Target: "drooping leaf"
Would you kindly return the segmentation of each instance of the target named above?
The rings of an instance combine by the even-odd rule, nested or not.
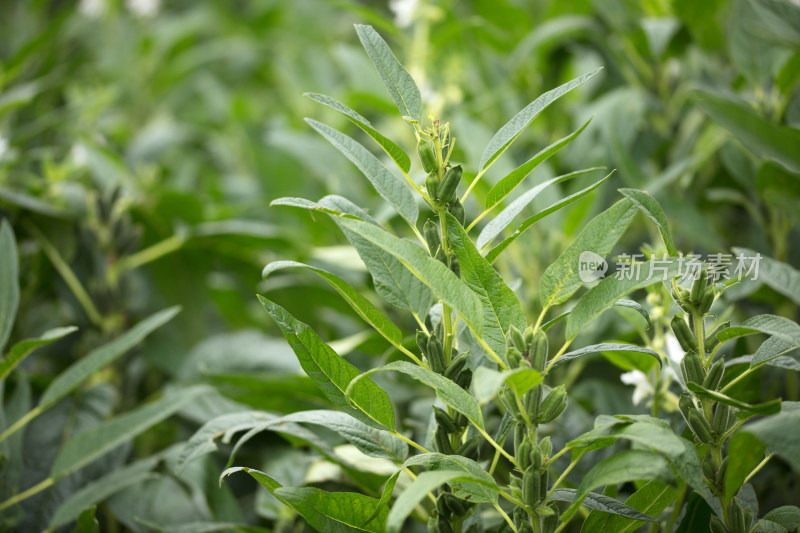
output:
[[[20,296],[18,276],[18,257],[14,235],[9,223],[4,219],[0,224],[0,352],[1,354],[13,328]]]
[[[475,503],[490,502],[497,503],[499,490],[492,476],[485,471],[481,465],[474,461],[465,457],[457,455],[447,455],[439,453],[429,453],[416,455],[408,459],[403,465],[404,467],[417,466],[423,466],[431,471],[462,471],[470,475],[483,480],[483,484],[471,483],[452,483],[455,495]]]
[[[570,91],[586,82],[600,72],[601,67],[591,72],[583,75],[543,94],[537,98],[506,123],[493,137],[484,151],[480,159],[479,169],[483,170],[496,160],[509,146],[530,124],[540,113],[556,100]]]
[[[728,445],[727,456],[728,460],[724,478],[724,484],[725,498],[729,500],[738,493],[748,475],[764,458],[765,445],[750,433],[739,432],[732,437]]]
[[[590,492],[584,500],[583,506],[594,511],[599,511],[636,520],[640,522],[645,521],[654,521],[655,519],[648,515],[643,513],[636,509],[611,497]],[[570,489],[560,488],[555,490],[550,499],[553,501],[573,502],[577,491],[576,489]]]
[[[344,392],[351,380],[360,374],[358,369],[335,353],[309,326],[297,320],[283,308],[259,295],[262,305],[281,329],[305,371],[333,403],[347,413],[367,424],[379,427],[387,427],[393,429],[395,424],[394,411],[387,393],[370,380],[360,381],[352,391],[348,401],[345,397]]]
[[[781,409],[781,400],[777,399],[758,404],[751,404],[739,401],[724,394],[719,392],[707,389],[693,382],[688,382],[687,386],[693,393],[700,397],[710,399],[716,402],[731,406],[748,413],[765,415],[778,413]]]
[[[674,244],[668,222],[667,218],[662,208],[654,198],[644,191],[633,189],[625,188],[618,190],[624,195],[629,198],[640,211],[656,224],[662,236],[667,252],[671,256],[678,256],[678,251]]]
[[[502,358],[506,353],[506,334],[512,325],[521,331],[525,329],[526,319],[521,305],[515,294],[506,284],[502,278],[478,251],[465,231],[454,217],[448,213],[446,217],[446,224],[448,240],[454,251],[460,267],[462,280],[479,297],[482,307],[483,337],[489,347]]]
[[[331,144],[347,157],[367,178],[382,197],[394,206],[396,210],[410,225],[415,226],[418,215],[418,209],[413,196],[406,183],[393,174],[370,152],[355,140],[333,128],[317,121],[307,118],[306,122]]]
[[[559,257],[556,261],[547,268],[540,279],[539,287],[542,306],[546,308],[564,302],[581,287],[582,282],[579,276],[579,256],[585,251],[591,251],[602,257],[606,256],[626,230],[631,221],[636,210],[631,201],[624,198],[591,220],[579,234],[573,242]]]
[[[635,310],[637,312],[644,318],[647,324],[648,330],[652,325],[649,313],[646,308],[637,302],[632,300],[622,299],[618,300],[614,303],[614,306],[619,307],[623,307]]]
[[[378,132],[367,119],[356,112],[344,104],[326,95],[311,93],[305,93],[305,96],[313,100],[337,111],[343,114],[377,142],[381,147],[403,171],[407,173],[410,169],[410,158],[398,145]]]
[[[476,244],[478,248],[482,250],[488,245],[510,225],[515,217],[521,213],[539,194],[549,186],[581,176],[599,170],[603,170],[603,167],[596,167],[578,171],[555,177],[535,186],[516,199],[490,221],[483,229],[479,235]]]
[[[0,380],[5,379],[12,370],[37,348],[56,341],[77,330],[78,328],[73,326],[56,328],[47,331],[38,338],[32,339],[26,339],[15,344],[4,359],[0,359]]]
[[[800,325],[787,318],[778,315],[758,315],[747,319],[738,325],[728,327],[717,333],[717,337],[722,343],[732,339],[757,333],[764,333],[776,337],[793,346],[800,347]]]
[[[349,533],[355,531],[366,531],[374,533],[384,533],[386,525],[386,520],[389,510],[385,507],[379,510],[377,516],[369,520],[379,504],[379,500],[362,494],[347,492],[328,492],[320,489],[309,487],[281,487],[275,489],[275,495],[297,512],[317,531],[336,533]]]
[[[486,257],[489,262],[493,263],[501,253],[523,233],[541,219],[575,202],[589,194],[607,180],[611,173],[600,180],[589,186],[552,204],[543,210],[525,220],[518,226],[513,234],[502,241],[487,253]]]
[[[564,353],[553,364],[554,368],[571,360],[585,355],[606,352],[630,352],[643,353],[653,357],[662,367],[663,363],[659,355],[651,349],[628,344],[612,343],[600,343],[602,344],[592,345],[576,350]]]
[[[759,261],[758,266],[758,279],[770,287],[800,305],[800,271],[787,264],[762,255],[759,256],[755,251],[744,248],[733,248],[734,253],[741,257],[752,258]]]
[[[397,59],[381,36],[371,26],[356,24],[355,28],[359,38],[368,55],[378,72],[391,97],[401,114],[420,121],[422,113],[422,103],[419,89],[411,76]]]

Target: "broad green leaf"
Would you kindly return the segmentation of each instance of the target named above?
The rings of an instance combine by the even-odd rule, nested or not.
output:
[[[152,477],[152,471],[159,461],[159,457],[150,457],[133,463],[120,469],[109,473],[85,485],[71,495],[61,503],[51,517],[48,528],[57,528],[77,519],[82,511],[105,500],[112,495],[128,487],[135,485]]]
[[[729,500],[738,493],[748,475],[763,459],[766,446],[753,435],[745,432],[739,432],[732,437],[728,445],[727,456],[728,460],[724,478],[724,484],[725,498]]]
[[[94,350],[73,364],[55,378],[45,391],[37,408],[42,410],[47,408],[74,390],[95,372],[108,365],[138,344],[152,332],[173,318],[179,311],[180,307],[171,307],[156,313],[141,321],[118,338]]]
[[[750,361],[750,367],[756,367],[774,360],[791,352],[797,349],[797,346],[792,345],[777,337],[770,337],[760,345]]]
[[[774,160],[795,173],[800,173],[800,151],[796,150],[800,143],[800,130],[788,127],[777,126],[757,113],[752,107],[739,100],[713,92],[700,90],[695,93],[695,100],[700,108],[704,111],[716,122],[724,128],[730,131],[743,146],[761,158]]]
[[[658,480],[667,482],[672,479],[670,465],[664,458],[657,454],[641,450],[625,450],[617,453],[601,461],[590,470],[583,478],[576,492],[574,501],[562,515],[562,521],[566,521],[575,513],[592,490],[602,486],[638,480]]]
[[[573,338],[605,311],[618,303],[620,299],[635,291],[663,281],[668,281],[678,275],[682,265],[677,258],[666,258],[647,262],[643,264],[638,274],[632,271],[633,275],[609,276],[586,292],[572,310],[568,318],[566,334],[567,338]]]
[[[485,471],[481,465],[470,459],[457,455],[447,455],[439,453],[429,453],[416,455],[408,459],[403,465],[404,467],[417,466],[423,466],[431,471],[462,471],[470,475],[483,480],[483,484],[469,483],[452,483],[455,495],[463,499],[467,499],[475,503],[497,503],[499,490],[493,477]]]
[[[11,371],[31,353],[37,348],[46,345],[62,338],[78,329],[76,326],[55,328],[47,331],[38,338],[34,339],[26,339],[15,344],[4,358],[0,360],[0,380],[5,379]]]
[[[506,383],[514,389],[518,395],[523,394],[543,381],[542,374],[531,368],[518,368],[509,370],[499,371],[484,366],[480,366],[475,371],[472,382],[472,390],[479,404],[483,405],[494,399],[501,387]]]
[[[722,343],[732,339],[757,333],[764,333],[776,337],[793,346],[800,347],[800,325],[789,319],[780,316],[766,315],[758,315],[747,319],[738,325],[728,327],[717,333],[717,337]]]
[[[790,505],[776,508],[767,513],[763,518],[758,521],[760,529],[767,533],[788,533],[800,529],[800,508]]]
[[[486,257],[489,262],[493,263],[505,249],[517,239],[520,235],[531,227],[537,222],[543,218],[565,207],[586,196],[603,183],[609,178],[611,173],[600,180],[589,186],[552,204],[543,210],[525,220],[518,226],[513,234],[502,241],[487,253]]]
[[[609,352],[630,352],[643,353],[652,357],[658,362],[660,366],[664,365],[657,353],[651,349],[628,344],[612,343],[602,343],[600,344],[592,345],[576,350],[564,353],[553,364],[554,368],[574,359],[590,354]]]
[[[397,361],[378,368],[372,369],[357,376],[347,388],[347,396],[350,398],[355,389],[363,379],[377,372],[386,371],[395,371],[403,373],[428,386],[435,390],[438,397],[448,406],[463,414],[478,427],[483,429],[483,419],[481,411],[475,399],[467,392],[452,381],[441,375],[424,368],[405,361]]]
[[[384,509],[388,509],[388,505],[391,499],[397,481],[402,470],[399,470],[388,479],[382,492],[381,497],[375,509],[370,517],[366,520],[362,526],[367,524],[376,518]]]
[[[757,252],[744,248],[733,248],[734,253],[738,256],[748,257],[758,260],[758,280],[763,282],[776,291],[800,305],[800,271],[787,264],[762,255],[758,257]]]
[[[581,287],[582,282],[578,274],[578,268],[579,256],[585,251],[591,251],[603,257],[609,254],[616,243],[626,230],[636,212],[635,208],[630,200],[624,198],[591,220],[579,234],[573,242],[559,257],[556,261],[547,268],[540,279],[539,287],[542,306],[546,308],[565,302]]]
[[[611,497],[600,494],[589,493],[584,500],[582,505],[588,509],[625,517],[639,521],[654,521],[655,519],[650,516],[639,511]],[[576,494],[576,489],[567,489],[561,488],[553,491],[550,500],[555,501],[573,502]]]
[[[304,268],[312,271],[317,274],[330,284],[362,319],[370,325],[388,341],[400,350],[406,351],[402,344],[402,331],[387,318],[368,300],[349,284],[336,276],[322,269],[294,261],[275,261],[265,266],[262,272],[262,278],[266,278],[274,271],[286,268],[295,267]]]
[[[680,523],[674,533],[694,533],[700,531],[707,531],[709,527],[709,522],[712,515],[713,511],[706,501],[699,494],[693,493],[689,495],[683,517]]]
[[[676,500],[679,490],[660,481],[651,480],[646,483],[626,500],[626,505],[643,513],[650,516],[657,516]],[[605,531],[620,533],[631,533],[639,529],[644,523],[641,519],[634,520],[618,516],[609,518],[605,525]]]
[[[367,119],[356,112],[344,104],[331,97],[325,95],[314,93],[304,93],[305,96],[321,104],[331,108],[343,114],[377,142],[381,147],[404,172],[409,172],[411,163],[408,155],[395,143],[378,132]]]
[[[479,235],[476,244],[478,248],[482,250],[488,245],[510,225],[515,217],[521,213],[543,190],[552,185],[589,173],[599,170],[603,170],[603,167],[595,167],[570,173],[553,178],[535,186],[516,199],[490,221],[483,229]]]
[[[512,324],[521,331],[525,329],[526,319],[523,309],[517,297],[491,265],[479,252],[465,231],[455,218],[448,213],[446,217],[447,238],[457,257],[463,282],[479,297],[482,308],[483,337],[489,347],[502,358],[506,353],[506,334]]]
[[[430,471],[421,473],[417,478],[396,500],[387,518],[386,527],[386,533],[400,533],[406,519],[413,511],[416,506],[425,498],[427,494],[446,483],[457,482],[473,482],[482,484],[487,483],[483,477],[477,477],[462,471],[453,471],[443,470],[441,471]]]
[[[455,310],[479,337],[482,331],[482,306],[479,297],[459,278],[446,266],[429,255],[420,247],[409,241],[398,238],[382,229],[363,221],[341,217],[338,222],[342,227],[375,245],[396,258],[412,273],[430,287],[436,296]]]
[[[486,210],[491,210],[503,200],[509,194],[539,165],[572,141],[586,128],[591,121],[590,117],[578,130],[548,146],[539,152],[526,162],[498,181],[488,192],[485,206]],[[483,247],[479,244],[479,248]]]
[[[387,393],[370,380],[361,381],[351,392],[349,399],[345,398],[344,392],[351,380],[360,374],[358,369],[335,353],[309,326],[297,320],[283,308],[259,295],[262,305],[281,329],[305,371],[333,403],[347,413],[370,425],[376,424],[380,427],[394,428],[395,420],[393,407]]]
[[[4,219],[0,225],[0,352],[1,354],[13,328],[20,296],[18,276],[18,257],[14,235],[9,223]]]
[[[386,518],[389,512],[388,508],[384,507],[378,511],[378,515],[369,521],[378,506],[379,500],[362,494],[347,492],[328,492],[320,489],[309,487],[283,487],[275,489],[275,495],[290,506],[297,512],[317,531],[336,533],[347,533],[355,531],[366,531],[374,533],[384,533],[386,525]]]
[[[735,399],[716,391],[709,390],[693,382],[688,382],[687,387],[690,391],[700,397],[713,400],[716,402],[731,406],[743,411],[750,413],[764,415],[779,413],[781,409],[781,400],[777,399],[758,404],[749,404]]]
[[[556,100],[570,91],[586,82],[600,72],[601,67],[591,72],[583,75],[543,94],[529,104],[510,120],[495,134],[482,154],[479,166],[480,171],[492,164],[530,124],[540,113]]]
[[[421,120],[422,110],[422,103],[419,89],[411,76],[397,59],[381,36],[371,26],[356,24],[355,28],[361,42],[382,80],[401,115],[408,116],[418,121]]]
[[[167,394],[162,399],[149,403],[90,428],[67,440],[56,457],[51,470],[51,478],[58,479],[73,472],[97,459],[172,415],[209,390],[204,386],[196,386]]]
[[[662,208],[654,198],[644,191],[633,189],[624,188],[618,190],[624,195],[629,198],[640,211],[656,224],[662,236],[667,252],[671,256],[677,256],[678,252],[673,241],[667,218]]]
[[[414,226],[418,216],[418,209],[413,196],[405,182],[394,175],[370,152],[355,140],[333,128],[317,121],[306,118],[306,122],[331,144],[346,156],[367,178],[382,197],[394,206],[396,210],[410,225]]]

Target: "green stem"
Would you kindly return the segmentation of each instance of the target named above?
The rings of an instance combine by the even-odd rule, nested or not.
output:
[[[486,433],[483,429],[479,427],[473,422],[473,425],[477,430],[486,440],[490,442],[495,449],[510,461],[514,467],[515,467],[519,470],[519,466],[515,458],[506,452],[504,448],[500,445]]]
[[[185,237],[176,234],[136,253],[120,260],[116,265],[114,275],[122,271],[135,269],[178,250],[184,245],[187,240]]]
[[[430,453],[429,451],[414,441],[406,437],[399,432],[393,431],[391,434],[415,448],[424,453]]]
[[[743,486],[747,484],[751,478],[763,468],[769,460],[773,457],[774,453],[771,453],[764,458],[748,475],[745,479],[742,484]]]
[[[518,533],[518,531],[512,520],[510,518],[503,510],[498,503],[493,503],[493,505],[498,512],[505,520],[508,524],[514,533]]]
[[[12,506],[48,488],[54,484],[56,480],[49,476],[48,478],[24,491],[0,503],[0,511]]]
[[[551,360],[545,369],[544,374],[547,374],[559,358],[564,354],[571,343],[573,339],[568,339],[555,356]]]
[[[572,461],[570,464],[556,480],[550,490],[547,494],[545,499],[542,505],[546,505],[556,489],[563,481],[572,469],[577,465],[578,460]]]
[[[28,412],[0,434],[0,443],[10,436],[23,427],[41,413],[42,411],[41,407],[36,407]]]

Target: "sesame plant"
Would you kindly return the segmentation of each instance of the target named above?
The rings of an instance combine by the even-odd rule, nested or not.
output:
[[[732,394],[738,382],[800,346],[800,325],[776,315],[756,315],[736,325],[719,319],[722,294],[738,280],[710,282],[708,266],[689,272],[674,244],[663,209],[644,190],[620,189],[621,199],[590,220],[538,281],[540,312],[527,316],[519,298],[492,264],[521,236],[540,220],[586,197],[609,180],[609,173],[513,226],[513,222],[542,190],[568,180],[581,180],[600,170],[592,167],[538,183],[501,209],[504,201],[540,163],[574,140],[588,124],[541,150],[489,188],[484,205],[473,212],[472,191],[509,147],[548,105],[598,75],[598,68],[539,96],[499,129],[481,155],[478,169],[467,169],[454,159],[457,131],[441,118],[425,114],[419,88],[382,38],[369,26],[357,25],[357,34],[401,115],[415,135],[418,163],[355,110],[326,95],[307,94],[312,100],[344,115],[383,150],[393,169],[352,137],[316,120],[305,121],[358,168],[394,212],[388,225],[344,197],[328,195],[317,201],[287,197],[272,202],[330,216],[355,249],[372,277],[375,295],[405,315],[412,328],[402,329],[367,295],[327,269],[292,261],[271,262],[262,271],[265,278],[288,268],[311,270],[326,282],[390,345],[389,363],[363,370],[342,357],[307,325],[265,295],[258,298],[295,353],[303,369],[337,410],[315,409],[280,415],[257,411],[227,414],[206,423],[184,446],[178,468],[214,449],[213,438],[245,431],[233,447],[229,467],[244,444],[270,429],[338,464],[349,478],[346,491],[281,483],[268,472],[242,466],[227,468],[221,478],[244,470],[294,514],[278,526],[291,530],[297,515],[317,531],[503,531],[549,533],[561,531],[712,531],[716,532],[789,531],[797,528],[800,509],[788,506],[759,515],[758,500],[748,482],[775,454],[799,468],[800,409],[792,402],[746,403]],[[601,353],[620,358],[654,382],[653,415],[600,415],[591,430],[564,440],[553,437],[570,399],[559,371],[583,357]],[[609,276],[584,291],[578,258],[586,251],[606,258],[640,211],[660,230],[666,254],[643,265],[640,276]],[[633,308],[651,326],[641,345],[614,341],[579,346],[580,335],[607,311],[618,306]],[[363,454],[391,465],[390,473],[368,473],[336,454],[308,425],[337,433]],[[431,392],[431,407],[424,420],[413,422],[411,413],[397,411],[385,382],[395,390],[414,380]],[[731,361],[723,357],[725,342],[756,333],[770,336],[750,359]],[[682,351],[673,361],[664,352],[664,336],[675,336]],[[660,309],[652,321],[645,307],[628,296],[647,289],[649,306]],[[778,263],[790,287],[800,288],[800,274]],[[682,419],[662,418],[677,402]],[[569,477],[578,466],[585,467],[582,478]],[[628,487],[626,500],[618,499],[618,487]]]

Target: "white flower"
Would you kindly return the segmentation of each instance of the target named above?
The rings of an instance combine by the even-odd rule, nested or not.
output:
[[[126,0],[127,9],[137,16],[146,17],[152,17],[158,14],[161,4],[161,0]]]
[[[101,17],[107,10],[107,5],[106,0],[81,0],[78,9],[78,11],[86,17],[95,19]]]
[[[635,386],[632,401],[636,405],[654,394],[654,388],[648,376],[637,369],[621,374],[620,379],[624,384]],[[664,350],[668,359],[675,364],[679,364],[683,357],[684,353],[677,338],[671,333],[667,333],[664,339]],[[663,367],[662,374],[665,388],[671,380],[677,377],[671,365],[667,362]]]
[[[390,0],[389,5],[390,9],[395,13],[395,22],[398,27],[409,27],[413,21],[415,13],[419,5],[419,0]]]
[[[634,405],[638,405],[640,402],[653,394],[654,390],[646,375],[637,369],[621,374],[620,378],[623,383],[627,385],[634,385],[635,387],[632,400],[633,400]]]

